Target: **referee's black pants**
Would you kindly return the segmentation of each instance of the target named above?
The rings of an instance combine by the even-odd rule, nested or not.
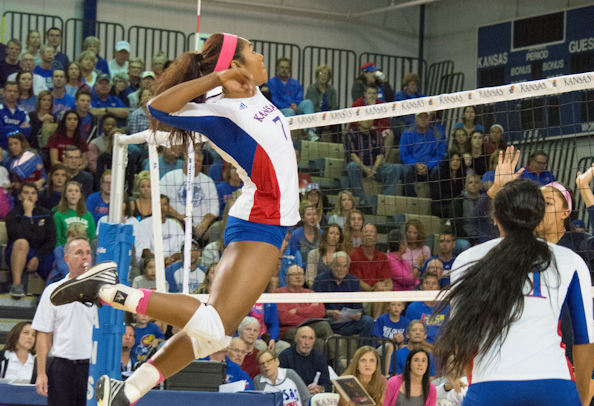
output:
[[[86,399],[87,385],[89,370],[89,360],[78,360],[74,361],[55,357],[51,363],[47,372],[48,378],[48,406],[86,406]]]

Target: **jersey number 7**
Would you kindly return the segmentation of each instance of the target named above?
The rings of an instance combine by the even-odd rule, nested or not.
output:
[[[281,127],[283,131],[283,133],[285,137],[285,139],[288,139],[286,133],[281,119],[280,116],[276,116],[273,120],[274,123],[276,124],[280,123]]]

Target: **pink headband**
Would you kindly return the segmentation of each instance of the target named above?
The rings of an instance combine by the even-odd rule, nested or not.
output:
[[[236,50],[238,40],[236,35],[224,33],[223,45],[215,67],[214,72],[218,72],[223,71],[229,69],[231,63]]]
[[[547,187],[549,186],[553,187],[559,191],[561,192],[561,193],[565,198],[568,204],[568,209],[571,213],[572,209],[572,200],[570,194],[564,186],[557,182],[551,182],[546,185],[543,187]]]

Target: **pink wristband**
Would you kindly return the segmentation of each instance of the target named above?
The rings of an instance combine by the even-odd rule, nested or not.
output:
[[[138,289],[143,293],[143,297],[140,300],[136,310],[137,313],[144,315],[146,315],[146,312],[149,300],[153,290],[147,289]]]
[[[236,35],[224,33],[223,44],[215,67],[214,72],[218,72],[223,71],[229,69],[231,63],[236,50],[238,40]]]

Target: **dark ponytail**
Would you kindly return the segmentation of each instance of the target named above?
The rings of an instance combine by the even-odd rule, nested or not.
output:
[[[207,75],[213,73],[222,49],[224,35],[220,33],[211,35],[205,42],[201,53],[185,52],[174,61],[165,71],[161,76],[155,85],[156,89],[156,96],[171,88],[181,83],[187,82]],[[173,144],[182,144],[186,151],[188,145],[194,138],[192,132],[171,127],[164,128],[157,120],[151,119],[151,129],[155,131],[158,130],[170,131]],[[245,63],[242,54],[246,41],[242,40],[238,38],[237,45],[233,58],[241,63]],[[190,101],[196,103],[203,103],[206,95],[202,95]]]
[[[453,314],[443,327],[436,342],[435,352],[440,368],[444,374],[461,374],[464,367],[472,362],[475,356],[483,356],[495,345],[501,346],[506,338],[512,323],[518,320],[523,313],[524,299],[524,288],[528,281],[533,289],[530,273],[545,271],[555,261],[546,241],[535,238],[534,230],[543,219],[545,210],[545,201],[539,186],[534,182],[524,179],[517,179],[506,184],[498,193],[493,202],[494,217],[505,233],[503,240],[489,251],[484,257],[470,266],[460,278],[441,292],[449,291],[449,293],[433,312],[437,314],[443,311],[448,305],[453,304]]]

